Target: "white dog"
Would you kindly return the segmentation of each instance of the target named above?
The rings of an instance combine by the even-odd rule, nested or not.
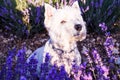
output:
[[[50,4],[45,4],[45,18],[44,23],[46,28],[49,33],[50,38],[43,47],[39,48],[28,58],[27,62],[29,62],[31,57],[33,57],[38,60],[38,72],[41,63],[44,63],[46,53],[49,53],[50,57],[51,55],[50,64],[52,65],[57,64],[58,68],[59,67],[63,65],[65,66],[65,69],[68,74],[70,74],[72,67],[73,64],[77,64],[79,66],[81,62],[81,57],[76,44],[77,41],[81,41],[86,38],[86,28],[85,23],[82,18],[79,6],[77,1],[75,2],[74,2],[72,6],[66,6],[60,9],[56,9],[49,5]]]

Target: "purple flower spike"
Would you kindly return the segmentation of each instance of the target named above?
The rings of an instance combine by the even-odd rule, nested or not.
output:
[[[37,24],[39,24],[40,20],[41,12],[41,8],[39,7],[36,8],[36,14],[37,12],[35,22]]]
[[[105,36],[109,37],[110,36],[110,32],[106,32],[105,35]]]
[[[104,43],[104,45],[108,55],[108,57],[112,57],[111,56],[113,52],[114,45],[113,38],[110,36],[109,35]]]
[[[95,59],[99,59],[100,57],[96,49],[94,49],[92,53],[94,58]]]
[[[49,62],[51,57],[50,57],[49,53],[47,53],[45,58],[45,62]]]
[[[100,7],[102,7],[103,1],[104,0],[100,0]]]
[[[97,8],[99,7],[99,3],[97,1],[95,4],[96,9]]]
[[[101,27],[102,31],[107,31],[107,27],[105,23],[103,23],[105,22],[101,23],[100,22],[99,27]]]
[[[20,80],[26,80],[28,79],[24,76],[22,76],[21,75]]]

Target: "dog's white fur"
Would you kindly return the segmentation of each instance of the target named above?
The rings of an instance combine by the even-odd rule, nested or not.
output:
[[[27,62],[29,62],[31,57],[33,57],[38,60],[38,72],[39,70],[40,64],[44,62],[46,53],[49,53],[50,57],[51,55],[50,63],[51,65],[55,64],[59,67],[63,65],[65,66],[65,69],[69,75],[70,72],[73,64],[75,64],[80,65],[81,61],[81,57],[76,44],[77,41],[81,41],[86,38],[86,28],[85,23],[82,18],[79,6],[77,1],[75,2],[74,2],[72,6],[66,6],[60,9],[56,9],[49,5],[50,4],[45,4],[45,18],[44,23],[46,28],[49,33],[50,38],[43,47],[39,48],[28,58]],[[76,24],[80,24],[82,27],[82,29],[80,30],[76,30],[75,27]]]

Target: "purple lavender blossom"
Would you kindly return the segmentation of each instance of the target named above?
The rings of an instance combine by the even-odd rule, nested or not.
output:
[[[93,80],[91,73],[87,74],[84,74],[83,77],[84,80]]]
[[[20,80],[26,80],[28,79],[24,76],[20,76]]]
[[[99,27],[101,27],[102,31],[104,31],[106,36],[107,37],[105,42],[104,43],[105,48],[107,52],[108,57],[110,57],[112,54],[114,45],[113,40],[114,39],[110,36],[110,32],[107,32],[107,25],[106,27],[105,23],[101,23],[100,22]]]
[[[6,60],[6,67],[5,65],[6,69],[6,75],[5,79],[8,80],[12,80],[13,78],[13,68],[12,70],[13,66],[13,58],[15,54],[14,51],[15,53],[15,49],[12,50],[8,52],[8,56]]]
[[[12,4],[10,0],[4,0],[4,4],[7,6],[12,6]]]
[[[12,57],[10,55],[7,59],[6,64],[6,80],[12,80],[13,76],[12,63]]]
[[[93,49],[92,53],[94,60],[95,63],[97,64],[101,64],[102,66],[102,61],[100,56],[97,50],[95,49]]]
[[[6,65],[3,65],[2,68],[2,70],[0,70],[0,80],[4,80],[6,75]]]
[[[104,65],[100,67],[101,77],[100,75],[99,79],[104,80],[110,80],[110,77],[108,77],[109,73],[109,69],[105,66]]]
[[[93,1],[92,0],[90,4],[93,8],[95,3]]]
[[[11,30],[11,29],[9,26],[5,26],[6,31],[7,30]]]
[[[96,9],[97,8],[99,7],[99,3],[97,1],[95,4]]]
[[[109,35],[104,43],[105,48],[107,52],[109,58],[112,54],[114,45],[113,40],[114,39],[110,36],[109,38]]]
[[[79,65],[78,67],[75,63],[72,67],[72,70],[74,74],[77,74],[79,69]]]
[[[41,8],[39,7],[36,8],[36,14],[37,12],[35,22],[37,25],[40,21],[41,12]]]
[[[109,10],[107,15],[110,16],[112,14],[112,10],[111,9]]]
[[[16,56],[17,58],[17,63],[15,69],[15,71],[18,76],[19,77],[23,75],[26,76],[27,71],[26,58],[25,50],[26,52],[25,47],[21,48],[23,49],[18,50],[18,52]]]
[[[106,32],[105,35],[105,36],[109,37],[110,36],[110,32]]]
[[[113,75],[112,78],[112,80],[118,80],[117,77],[117,75]]]
[[[20,24],[24,24],[21,22],[23,21],[19,19],[18,22]]]
[[[55,65],[53,66],[52,66],[48,73],[47,77],[45,78],[52,80],[56,78],[57,76],[57,66]]]
[[[66,80],[68,79],[68,75],[66,71],[65,72],[65,68],[66,67],[62,66],[61,65],[60,70],[58,77],[59,77],[59,75],[61,80],[67,79]]]
[[[101,27],[102,31],[107,31],[107,27],[105,23],[103,23],[105,22],[101,23],[100,22],[99,27]]]
[[[37,69],[38,62],[35,58],[34,60],[34,54],[30,59],[29,63],[27,63],[27,70],[28,74],[27,75],[29,76],[26,76],[33,80],[36,80],[38,78],[38,74]]]
[[[82,66],[77,66],[75,63],[72,67],[72,75],[73,75],[75,80],[79,80],[82,74],[83,70]]]
[[[2,16],[8,13],[8,10],[4,7],[0,7],[0,15]]]
[[[46,75],[48,79],[47,73],[48,74],[50,67],[51,67],[49,63],[50,59],[50,56],[48,52],[45,57],[45,63],[42,63],[40,67],[41,72],[40,73],[40,80],[42,80],[46,78]]]
[[[107,37],[106,41],[104,42],[104,46],[107,46],[114,45],[113,40],[113,38],[111,37]]]
[[[100,1],[99,5],[100,3],[100,7],[102,7],[103,1],[104,0],[98,0]]]

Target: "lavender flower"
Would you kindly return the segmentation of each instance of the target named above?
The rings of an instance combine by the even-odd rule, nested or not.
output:
[[[38,61],[32,57],[31,57],[30,61],[27,65],[28,69],[26,70],[28,70],[30,74],[29,75],[31,79],[35,79],[37,76],[36,71],[37,73],[37,67]]]
[[[15,68],[15,72],[16,72],[18,77],[22,76],[22,75],[26,76],[27,71],[26,58],[25,50],[26,52],[25,47],[21,48],[23,49],[18,50],[18,52],[16,56],[17,58],[17,63]]]
[[[9,26],[5,26],[6,31],[7,30],[11,30],[11,29]]]
[[[45,78],[52,80],[56,78],[57,76],[57,66],[55,65],[53,66],[52,66],[48,73],[47,77]]]
[[[107,37],[106,41],[104,43],[105,48],[107,52],[109,58],[112,54],[114,45],[112,37]]]
[[[83,78],[85,80],[93,80],[92,75],[91,77],[91,73],[85,74],[87,73],[84,73]]]
[[[82,74],[82,70],[83,70],[81,66],[77,66],[75,63],[72,68],[72,75],[73,75],[75,80],[79,80]]]
[[[107,15],[109,16],[113,13],[111,9],[109,10]]]
[[[108,57],[110,57],[112,54],[114,45],[113,40],[114,39],[110,36],[110,32],[107,32],[107,25],[106,27],[105,23],[102,23],[98,25],[100,26],[98,27],[102,27],[101,28],[105,33],[105,34],[107,37],[106,41],[104,43],[105,48],[107,52]]]
[[[99,7],[99,3],[97,1],[95,4],[96,9],[97,8]]]
[[[48,52],[46,55],[45,62],[49,63],[48,62],[50,61],[51,57]]]
[[[10,0],[4,0],[5,5],[7,6],[9,6],[7,5],[12,6],[12,4]]]
[[[113,40],[113,38],[111,37],[107,37],[106,41],[104,42],[104,46],[107,46],[114,45]]]
[[[13,78],[13,68],[12,70],[13,66],[13,58],[15,54],[14,53],[15,49],[12,50],[8,52],[8,56],[6,62],[6,75],[5,79],[8,80],[12,80]]]
[[[97,64],[101,64],[102,66],[102,60],[99,54],[96,49],[93,49],[92,53],[94,60],[95,63]]]
[[[61,65],[60,70],[58,77],[60,76],[60,79],[62,80],[66,79],[65,80],[69,79],[68,76],[67,71],[66,73],[65,68],[66,67],[62,66]]]
[[[28,79],[24,76],[20,76],[20,80],[26,80]]]
[[[49,62],[51,57],[50,56],[48,52],[45,57],[45,63],[42,63],[40,67],[41,72],[40,73],[40,80],[42,80],[46,78],[46,75],[48,79],[48,76],[47,75],[49,71],[51,66],[50,66]]]
[[[2,70],[0,70],[0,80],[4,80],[6,73],[6,65],[4,65],[3,67],[2,65]]]
[[[119,78],[120,80],[120,69],[117,70],[117,75]]]
[[[100,8],[101,6],[102,8],[103,0],[98,0],[100,1],[99,6],[100,4]]]
[[[102,31],[107,31],[107,27],[104,22],[102,23],[101,24],[100,22],[99,27],[101,27]]]
[[[7,59],[6,64],[6,80],[12,80],[13,76],[12,63],[12,57],[10,55]]]
[[[35,22],[37,24],[39,24],[40,20],[41,12],[41,8],[39,7],[36,8],[36,14],[37,12]]]
[[[106,32],[105,35],[105,36],[109,37],[110,36],[110,32]]]
[[[90,4],[93,8],[95,3],[93,1],[92,0]]]
[[[0,15],[3,16],[8,13],[8,10],[4,7],[0,7],[0,13],[1,11]]]
[[[108,77],[109,73],[109,69],[105,66],[104,65],[100,67],[100,70],[101,74],[99,75],[102,75],[98,78],[101,80],[110,80],[110,77]]]
[[[117,75],[112,75],[112,80],[118,80],[117,77]]]

